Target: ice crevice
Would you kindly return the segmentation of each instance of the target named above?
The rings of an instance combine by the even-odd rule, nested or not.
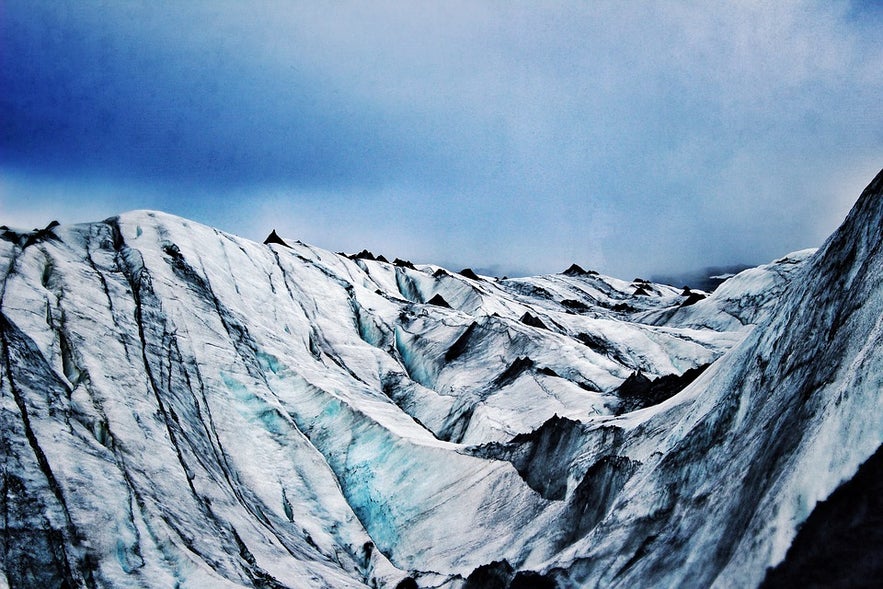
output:
[[[43,365],[48,368],[46,361],[39,349],[6,317],[5,313],[0,313],[0,327],[5,388],[11,393],[20,416],[24,433],[31,451],[64,519],[64,526],[58,531],[64,536],[64,541],[57,544],[63,568],[60,572],[65,582],[73,584],[83,584],[88,587],[95,586],[90,574],[89,554],[83,552],[80,537],[71,517],[63,491],[43,450],[33,427],[28,405],[13,376],[13,365]],[[11,490],[8,485],[8,478],[4,470],[4,507],[8,507]],[[4,543],[5,548],[4,553],[9,554],[8,538]],[[75,552],[70,555],[66,546],[71,546]],[[4,537],[8,534],[9,528],[4,525]],[[13,360],[12,353],[23,355]],[[70,562],[72,558],[76,563],[76,567],[71,567]],[[57,381],[56,385],[65,388],[65,384]],[[27,563],[21,563],[27,568]]]
[[[191,461],[202,463],[199,453],[189,451],[181,444],[188,441],[182,431],[173,405],[166,405],[164,391],[171,391],[173,362],[171,356],[172,348],[175,343],[175,333],[167,331],[158,298],[152,289],[150,273],[144,266],[140,253],[121,244],[119,249],[123,272],[130,284],[135,307],[135,318],[141,344],[141,353],[147,385],[152,392],[167,436],[176,456],[184,478],[197,507],[207,520],[214,522],[216,530],[221,531],[227,529],[214,516],[206,499],[197,489],[194,483],[197,472]],[[241,345],[247,341],[247,332],[231,326],[219,302],[207,284],[169,248],[176,262],[175,267],[204,293],[211,299],[228,334],[236,343],[235,348],[241,351]],[[198,555],[202,552],[193,542],[190,535],[173,520],[164,518],[167,524],[189,550]],[[161,350],[168,350],[167,382],[164,387],[159,379],[163,372]],[[266,526],[270,523],[239,496],[241,504],[259,521]],[[245,570],[252,577],[266,578],[266,573],[254,568],[253,563],[249,562],[252,567]],[[199,404],[195,401],[191,406],[199,417]],[[234,528],[229,528],[234,537],[238,538]],[[148,322],[144,314],[149,314],[151,318]],[[200,418],[193,423],[204,423]],[[184,371],[185,379],[189,380],[188,374]],[[254,374],[263,374],[255,369]],[[162,333],[156,331],[161,326]]]

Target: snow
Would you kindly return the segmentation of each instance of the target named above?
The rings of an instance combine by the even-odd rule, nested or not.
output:
[[[0,240],[2,447],[26,494],[8,494],[7,535],[48,526],[57,534],[5,566],[3,578],[13,586],[28,567],[81,586],[88,575],[107,586],[260,586],[395,587],[406,575],[439,587],[457,588],[477,567],[505,559],[512,567],[546,572],[566,586],[756,585],[767,567],[781,560],[801,520],[882,443],[883,333],[879,233],[881,206],[864,197],[842,229],[819,251],[805,250],[731,277],[706,299],[685,307],[681,288],[591,274],[474,280],[425,264],[411,268],[341,256],[286,238],[291,247],[258,244],[158,211],[136,211],[104,222],[60,227],[25,248],[18,238]],[[712,366],[684,390],[656,405],[619,416],[616,389],[630,374],[675,375],[708,364]],[[528,484],[523,468],[566,479],[565,497],[543,495]],[[64,552],[70,572],[51,563],[52,550]],[[440,294],[451,309],[425,303]],[[546,327],[523,323],[527,312]],[[542,431],[548,446],[531,446]]]

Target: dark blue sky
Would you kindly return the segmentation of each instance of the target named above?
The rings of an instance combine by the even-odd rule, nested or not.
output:
[[[352,2],[52,2],[0,0],[0,223],[19,226],[94,220],[134,208],[157,208],[258,240],[271,230],[334,250],[355,251],[365,247],[388,256],[516,274],[560,271],[572,262],[623,277],[742,262],[760,263],[800,248],[820,245],[883,163],[883,13],[871,3],[789,1],[772,3],[578,2]]]

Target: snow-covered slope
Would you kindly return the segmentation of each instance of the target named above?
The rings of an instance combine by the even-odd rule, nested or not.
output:
[[[636,317],[640,321],[652,324],[722,331],[737,331],[746,326],[755,325],[767,318],[780,302],[780,297],[796,274],[817,250],[807,249],[789,254],[769,264],[744,270],[723,283],[709,296],[691,305],[652,310]]]
[[[605,517],[586,535],[539,567],[549,571],[565,586],[757,586],[767,568],[783,559],[799,524],[807,518],[817,502],[826,498],[840,483],[850,478],[883,441],[883,262],[880,231],[883,226],[883,172],[863,194],[843,225],[794,277],[765,322],[681,393],[657,406],[609,420],[586,436],[612,426],[620,435],[604,452],[631,465],[627,481],[620,485]],[[588,453],[576,453],[571,473],[578,472]]]
[[[504,280],[363,256],[346,257],[296,242],[259,244],[159,212],[133,212],[103,222],[26,232],[0,229],[0,374],[3,475],[3,570],[8,586],[454,587],[546,582],[562,586],[755,585],[783,557],[798,524],[880,445],[881,228],[883,217],[878,176],[836,235],[816,255],[803,251],[732,278],[709,297],[639,280],[626,282],[574,267],[559,275]]]

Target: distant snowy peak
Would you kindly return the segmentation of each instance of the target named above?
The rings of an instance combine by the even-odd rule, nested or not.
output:
[[[637,317],[636,320],[656,325],[665,325],[685,328],[689,327],[722,331],[738,330],[763,321],[777,305],[783,292],[796,274],[815,253],[817,249],[805,249],[787,255],[768,264],[745,270],[727,279],[708,297],[690,305],[651,311]]]

